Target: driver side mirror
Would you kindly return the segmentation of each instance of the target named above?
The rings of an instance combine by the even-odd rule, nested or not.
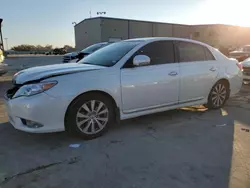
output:
[[[133,59],[133,65],[136,66],[142,66],[149,65],[151,60],[150,59],[148,56],[144,55],[136,55]]]

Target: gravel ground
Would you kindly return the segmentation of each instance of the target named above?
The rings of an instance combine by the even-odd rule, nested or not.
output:
[[[229,100],[223,109],[209,111],[202,106],[179,109],[124,121],[119,125],[112,127],[108,133],[101,137],[90,141],[85,141],[70,137],[65,133],[41,134],[29,134],[15,130],[8,122],[2,100],[0,100],[0,188],[16,187],[31,188],[55,187],[66,188],[70,187],[107,188],[145,188],[149,187],[156,188],[209,188],[213,187],[224,188],[250,188],[250,132],[248,132],[250,124],[250,85],[245,85],[239,94]],[[6,89],[10,87],[11,73],[0,78],[0,99]],[[58,61],[60,57],[41,57],[41,61],[48,63]],[[81,144],[76,148],[71,148],[69,144]],[[34,59],[24,62],[34,62]],[[17,61],[12,63],[16,65]]]

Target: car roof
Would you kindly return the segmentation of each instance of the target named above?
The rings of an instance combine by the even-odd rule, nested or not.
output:
[[[131,41],[146,42],[152,42],[156,41],[169,40],[181,41],[185,42],[189,42],[198,44],[206,46],[210,46],[207,44],[203,43],[199,41],[194,40],[185,38],[167,37],[148,37],[146,38],[137,38],[125,40],[126,41]]]

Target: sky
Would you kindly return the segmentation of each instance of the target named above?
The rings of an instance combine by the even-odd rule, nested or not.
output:
[[[3,38],[8,38],[8,47],[10,48],[16,45],[23,44],[44,45],[51,44],[55,47],[61,47],[65,45],[75,45],[74,38],[74,27],[72,22],[78,23],[83,20],[90,17],[90,11],[92,17],[97,17],[97,12],[106,12],[106,17],[112,17],[133,19],[164,22],[186,24],[214,24],[218,23],[245,26],[250,26],[249,13],[250,0],[163,0],[0,0],[0,18],[4,19],[2,26]]]

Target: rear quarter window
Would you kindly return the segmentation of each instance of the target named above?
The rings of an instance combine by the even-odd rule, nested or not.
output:
[[[188,42],[179,41],[178,43],[179,59],[180,62],[194,62],[205,61],[206,59],[206,55],[203,46],[194,43]]]
[[[215,58],[210,50],[206,47],[204,47],[205,54],[206,58],[206,60],[215,60]]]

